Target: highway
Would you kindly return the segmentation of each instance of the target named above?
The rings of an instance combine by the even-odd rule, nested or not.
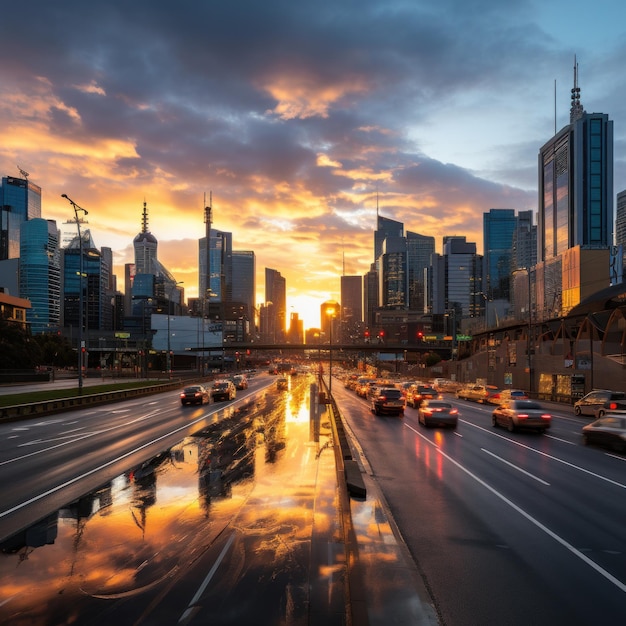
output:
[[[623,624],[626,596],[626,456],[582,446],[580,430],[586,420],[575,418],[568,406],[556,409],[549,433],[511,432],[491,426],[491,407],[451,398],[462,414],[456,430],[430,429],[418,424],[416,409],[407,408],[404,417],[374,417],[365,401],[337,383],[332,389],[358,448],[364,469],[380,490],[396,524],[432,596],[441,623],[447,626],[502,624],[513,626]]]

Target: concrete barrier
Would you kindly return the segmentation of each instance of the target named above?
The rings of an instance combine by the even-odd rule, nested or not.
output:
[[[124,390],[92,394],[86,394],[61,399],[49,400],[10,406],[0,407],[0,422],[13,421],[52,414],[70,410],[84,408],[88,406],[97,406],[129,399],[161,393],[178,389],[183,383],[178,380],[174,382],[162,383],[154,386],[133,388]]]

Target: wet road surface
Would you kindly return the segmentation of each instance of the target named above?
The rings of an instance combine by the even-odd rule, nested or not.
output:
[[[345,549],[330,424],[310,401],[309,378],[292,379],[288,392],[269,391],[250,408],[235,411],[231,416],[183,440],[137,467],[132,467],[98,489],[70,503],[2,543],[0,558],[0,622],[15,624],[175,624],[282,624],[345,624]]]

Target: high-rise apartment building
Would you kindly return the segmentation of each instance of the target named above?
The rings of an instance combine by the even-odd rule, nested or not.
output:
[[[26,311],[27,320],[30,326],[32,334],[40,334],[58,331],[60,324],[61,274],[60,234],[55,221],[35,218],[23,222],[20,231],[19,276],[19,296],[31,301],[31,308]]]
[[[0,187],[0,260],[18,258],[20,254],[20,229],[23,222],[41,217],[41,188],[28,180],[27,174],[23,172],[26,176],[22,179],[8,176],[2,178],[2,183]]]

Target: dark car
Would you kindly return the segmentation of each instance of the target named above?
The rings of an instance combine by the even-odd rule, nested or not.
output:
[[[248,381],[247,377],[243,374],[242,374],[232,376],[232,381],[235,386],[237,390],[244,390],[248,388]]]
[[[439,394],[432,386],[416,384],[418,385],[412,385],[406,392],[406,404],[414,408],[418,408],[424,400],[437,398]]]
[[[418,410],[418,421],[427,427],[434,426],[449,426],[456,429],[458,422],[458,409],[453,406],[450,402],[443,400],[433,399],[431,400],[424,400]]]
[[[202,385],[188,386],[181,392],[180,397],[181,403],[184,407],[186,405],[199,404],[201,405],[210,402],[210,396],[208,390]]]
[[[626,393],[619,391],[615,391],[598,389],[590,392],[574,403],[574,411],[576,415],[590,415],[598,418],[611,411],[604,406],[609,402],[626,400]]]
[[[626,415],[620,415],[608,413],[608,414],[584,426],[582,430],[583,444],[588,445],[593,444],[603,446],[619,452],[626,452]]]
[[[551,421],[551,414],[539,403],[533,400],[509,400],[494,409],[492,413],[492,424],[494,427],[500,425],[505,426],[511,433],[517,429],[530,428],[545,431],[550,427]]]
[[[232,381],[228,380],[219,380],[214,382],[211,391],[211,396],[214,401],[223,400],[233,400],[236,396],[236,390],[235,386]]]
[[[372,399],[371,410],[376,415],[388,414],[397,415],[403,415],[405,407],[405,401],[401,390],[395,387],[383,387],[378,389],[376,396]]]

